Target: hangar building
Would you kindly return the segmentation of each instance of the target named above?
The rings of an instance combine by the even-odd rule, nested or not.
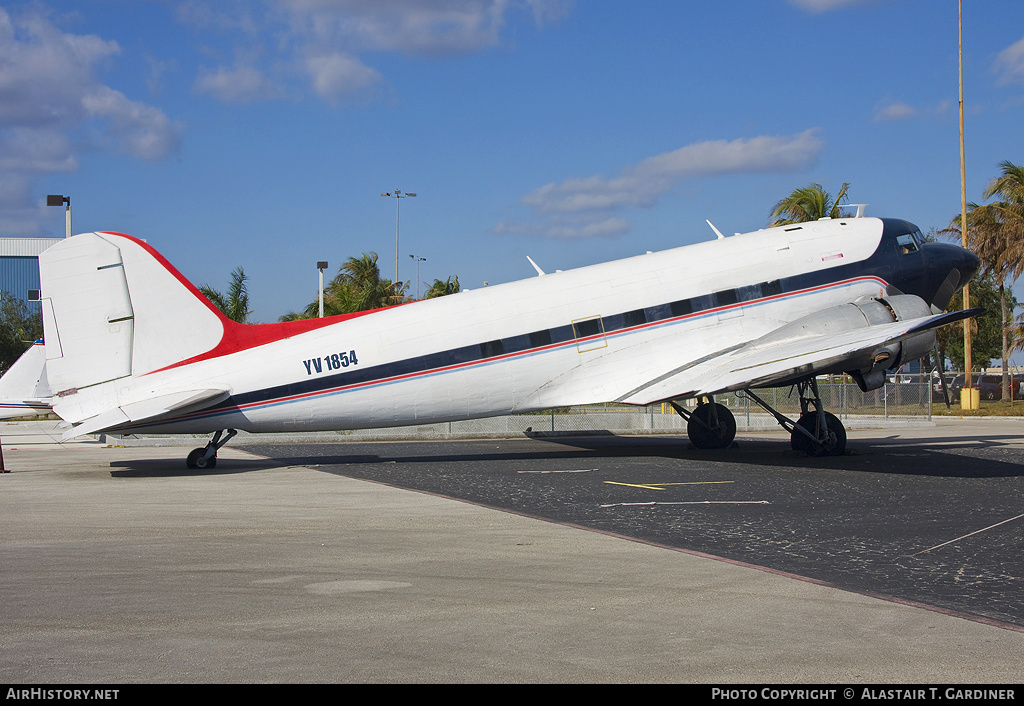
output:
[[[40,289],[40,279],[38,257],[43,251],[63,240],[63,238],[0,238],[0,288],[23,300],[28,300],[28,291]],[[29,306],[38,310],[39,303],[30,303]]]

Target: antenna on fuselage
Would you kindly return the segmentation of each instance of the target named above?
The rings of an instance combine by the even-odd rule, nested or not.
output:
[[[706,221],[711,228],[715,233],[716,234],[718,239],[723,239],[726,237],[709,221],[711,220],[706,220]]]
[[[537,272],[538,276],[542,276],[546,274],[528,255],[527,259]]]
[[[868,204],[846,204],[846,207],[856,207],[856,213],[853,218],[863,218]]]

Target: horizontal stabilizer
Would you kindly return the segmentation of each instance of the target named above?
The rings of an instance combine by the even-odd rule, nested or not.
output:
[[[46,376],[45,367],[46,361],[44,344],[40,341],[30,346],[0,378],[0,420],[45,414],[51,411],[51,395]]]
[[[221,402],[229,396],[230,391],[222,389],[182,391],[166,394],[114,408],[85,420],[65,432],[62,438],[68,440],[86,434],[101,432],[144,421],[153,422],[158,421],[162,418],[197,411]]]

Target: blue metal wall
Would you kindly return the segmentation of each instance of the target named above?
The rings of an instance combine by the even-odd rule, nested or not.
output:
[[[40,282],[38,257],[32,256],[0,256],[0,288],[25,301],[29,289],[40,289]],[[30,309],[39,310],[40,306],[39,302],[28,302]]]

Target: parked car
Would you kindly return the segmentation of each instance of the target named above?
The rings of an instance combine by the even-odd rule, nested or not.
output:
[[[972,379],[972,386],[979,390],[980,400],[1002,400],[1002,374],[973,374]],[[951,402],[958,402],[961,391],[964,385],[964,375],[958,375],[950,379],[947,375],[947,383]],[[1024,399],[1024,374],[1015,374],[1011,376],[1010,385],[1014,401]],[[941,382],[935,377],[933,381],[933,399],[942,400]]]
[[[963,386],[964,375],[959,375],[953,376],[947,373],[945,376],[950,403],[958,402],[960,393]],[[944,402],[942,383],[938,376],[938,373],[934,373],[932,379],[933,402]]]

